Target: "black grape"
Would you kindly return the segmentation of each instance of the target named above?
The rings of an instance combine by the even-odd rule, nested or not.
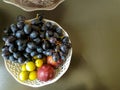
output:
[[[25,24],[24,29],[25,34],[30,34],[32,31],[31,25],[27,24]]]

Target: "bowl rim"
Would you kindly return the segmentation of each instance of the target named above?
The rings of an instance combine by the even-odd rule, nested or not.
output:
[[[5,60],[3,57],[4,61],[4,63],[7,70],[12,76],[15,80],[21,84],[32,87],[36,88],[39,87],[45,86],[53,83],[59,80],[65,73],[68,69],[70,65],[72,55],[73,51],[72,46],[71,49],[70,48],[68,55],[69,53],[69,55],[66,60],[62,66],[65,66],[63,65],[67,64],[66,68],[63,70],[63,72],[56,77],[51,80],[48,81],[43,84],[39,85],[31,85],[21,81],[16,77],[15,76],[10,70],[7,64],[8,63],[12,61]],[[53,23],[62,29],[65,34],[65,36],[68,36],[69,37],[68,33],[57,23],[54,21],[46,19],[43,20],[46,22],[52,22]],[[34,19],[29,19],[32,20]],[[20,65],[19,63],[18,65]],[[71,43],[71,40],[70,41]]]
[[[25,6],[22,6],[18,4],[16,4],[12,2],[5,0],[3,0],[3,2],[13,5],[20,8],[25,11],[30,12],[40,10],[51,10],[55,9],[58,5],[62,3],[64,0],[60,0],[57,4],[49,6],[50,7],[38,8],[33,8]],[[29,8],[29,9],[28,10],[28,8]]]

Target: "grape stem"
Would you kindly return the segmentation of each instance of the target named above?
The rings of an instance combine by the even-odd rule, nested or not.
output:
[[[35,19],[38,19],[39,15],[38,13],[35,18],[27,20],[25,20],[25,23],[30,24],[31,24],[31,21]]]

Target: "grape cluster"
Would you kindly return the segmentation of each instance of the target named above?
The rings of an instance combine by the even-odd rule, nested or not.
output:
[[[60,60],[58,59],[65,60],[69,50],[71,48],[71,44],[68,37],[64,35],[63,31],[60,27],[56,25],[51,22],[47,21],[44,20],[42,16],[39,15],[38,17],[32,20],[28,23],[26,22],[25,17],[21,16],[20,15],[17,19],[17,23],[16,24],[12,24],[7,28],[4,31],[5,35],[3,36],[3,40],[5,43],[5,44],[2,49],[2,55],[4,59],[12,61],[18,63],[23,63],[32,60],[33,57],[36,56],[39,58],[42,58],[46,56],[52,56],[54,61]]]

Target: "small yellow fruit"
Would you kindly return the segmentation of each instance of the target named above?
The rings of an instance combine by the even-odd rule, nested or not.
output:
[[[26,71],[26,64],[23,64],[21,68],[22,71]]]
[[[37,56],[34,56],[33,59],[38,59]]]
[[[37,77],[37,71],[32,71],[31,73],[30,71],[29,78],[31,80],[35,80]]]
[[[19,79],[22,81],[24,81],[28,79],[29,77],[29,72],[25,71],[22,71],[19,75]]]
[[[43,64],[43,60],[39,59],[38,58],[35,62],[36,67],[41,67]]]
[[[26,70],[29,71],[34,71],[36,67],[34,62],[30,61],[31,62],[27,62],[26,65]]]

